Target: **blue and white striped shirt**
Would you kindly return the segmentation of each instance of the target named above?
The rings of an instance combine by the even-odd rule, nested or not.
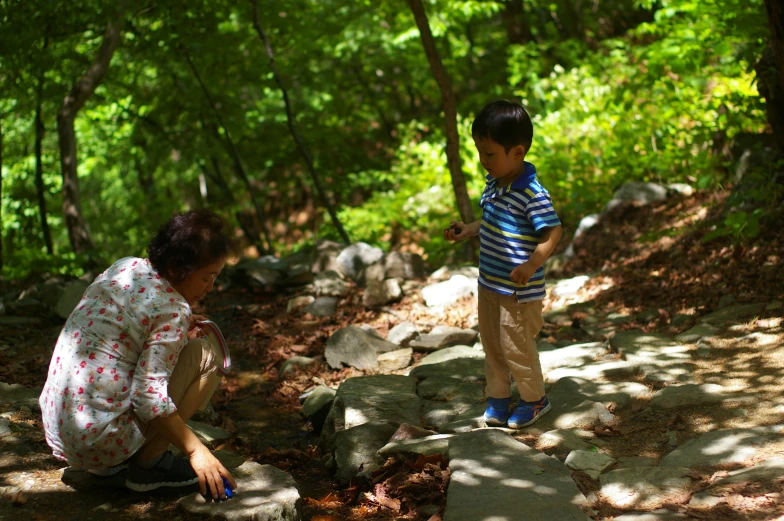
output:
[[[499,189],[497,180],[487,175],[487,183],[479,203],[483,211],[480,233],[479,285],[495,292],[507,295],[515,294],[519,303],[540,300],[545,297],[544,268],[540,267],[525,285],[517,284],[510,279],[510,273],[518,266],[527,261],[538,245],[544,229],[561,225],[549,194],[536,178],[536,170],[533,164],[524,162],[524,173],[508,186]]]

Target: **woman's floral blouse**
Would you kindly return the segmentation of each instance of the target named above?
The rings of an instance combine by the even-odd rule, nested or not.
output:
[[[117,261],[91,284],[63,327],[54,350],[46,383],[40,398],[47,441],[55,456],[78,468],[105,468],[122,462],[139,449],[145,440],[134,418],[145,423],[159,416],[168,416],[177,410],[168,396],[168,382],[181,350],[185,346],[191,309],[187,302],[151,265],[147,259],[129,257]]]

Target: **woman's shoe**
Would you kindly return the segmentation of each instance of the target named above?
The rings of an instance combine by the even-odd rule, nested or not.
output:
[[[152,468],[143,468],[133,459],[130,464],[125,484],[130,489],[142,492],[156,489],[162,487],[180,487],[192,485],[198,482],[198,477],[192,468],[187,458],[180,456],[174,456],[170,451],[166,451]]]

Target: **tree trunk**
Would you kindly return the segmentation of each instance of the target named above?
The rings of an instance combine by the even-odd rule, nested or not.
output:
[[[3,152],[3,145],[2,122],[2,118],[0,118],[0,201],[2,201],[2,180]],[[2,206],[0,203],[0,280],[2,277],[3,255],[2,256],[3,250],[2,223]]]
[[[47,220],[45,189],[43,178],[42,153],[42,142],[44,137],[45,129],[42,119],[42,107],[43,75],[42,73],[38,83],[37,94],[37,100],[35,116],[35,151],[36,165],[35,182],[42,230],[47,251],[50,256],[54,254],[51,236]]]
[[[510,43],[515,44],[525,44],[533,39],[531,29],[525,17],[525,13],[523,4],[523,0],[508,0],[502,2],[504,6],[501,16]]]
[[[234,161],[234,166],[237,173],[248,189],[255,210],[262,227],[262,232],[267,245],[262,245],[263,253],[275,254],[270,237],[267,230],[267,221],[263,207],[259,203],[255,195],[255,192],[245,169],[240,155],[232,138],[228,129],[224,123],[222,117],[215,104],[210,93],[197,70],[188,52],[183,49],[184,55],[189,66],[197,80],[205,96],[221,127],[223,128],[227,144]]]
[[[757,72],[760,80],[758,85],[760,93],[766,100],[766,107],[768,119],[773,131],[775,141],[780,151],[784,154],[784,6],[780,0],[765,0],[766,7],[771,35],[771,43],[769,51],[765,53],[757,67]]]
[[[121,40],[121,29],[125,8],[125,2],[120,0],[116,18],[108,22],[101,47],[86,74],[76,82],[65,98],[58,112],[58,128],[63,184],[62,190],[64,219],[74,253],[84,253],[93,251],[94,247],[88,226],[82,217],[77,169],[78,163],[74,122],[78,112],[93,93],[107,71],[112,57]]]
[[[456,102],[450,79],[438,53],[430,28],[427,16],[421,0],[408,0],[422,39],[424,49],[434,76],[440,88],[445,119],[447,144],[446,149],[447,160],[457,204],[462,221],[466,223],[474,222],[475,218],[462,169],[459,146],[459,136],[458,132]]]
[[[303,157],[308,167],[313,183],[321,202],[327,210],[335,227],[341,238],[346,244],[350,244],[350,239],[338,217],[337,212],[328,197],[315,168],[310,154],[294,124],[294,120],[289,97],[275,63],[273,50],[266,34],[260,24],[257,0],[251,0],[253,7],[253,25],[264,45],[265,49],[274,78],[283,96],[289,131],[294,139],[298,150]]]

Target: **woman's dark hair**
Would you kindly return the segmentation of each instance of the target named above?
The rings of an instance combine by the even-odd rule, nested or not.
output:
[[[208,210],[202,209],[176,215],[160,228],[148,246],[148,258],[154,268],[172,283],[177,284],[200,268],[226,258],[233,250],[233,245],[227,233],[227,225],[223,218]]]
[[[531,146],[533,135],[533,126],[529,115],[520,104],[500,99],[485,106],[476,117],[472,125],[472,136],[476,139],[489,139],[503,146],[507,154],[514,146],[523,145],[527,152]]]

